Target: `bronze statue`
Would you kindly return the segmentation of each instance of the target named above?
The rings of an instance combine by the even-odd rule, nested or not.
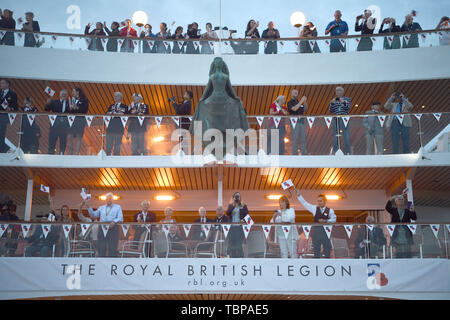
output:
[[[229,70],[222,58],[216,56],[211,65],[209,75],[209,80],[205,90],[196,108],[190,128],[190,132],[194,134],[194,121],[202,121],[202,134],[207,130],[212,128],[220,130],[223,134],[224,142],[226,129],[242,129],[244,132],[250,128],[242,102],[236,95],[231,85],[229,78]]]

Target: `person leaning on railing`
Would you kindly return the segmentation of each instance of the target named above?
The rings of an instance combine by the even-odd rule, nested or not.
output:
[[[106,22],[104,22],[104,28],[109,37],[116,37],[120,36],[120,31],[119,29],[120,25],[118,22],[114,21],[111,25],[111,30],[106,26]],[[117,39],[113,38],[109,38],[107,42],[106,47],[107,51],[110,52],[117,52],[118,50],[118,44]]]
[[[311,22],[307,22],[302,29],[301,34],[300,32],[300,37],[304,37],[312,39],[316,38],[318,35],[316,26]],[[300,47],[300,53],[319,53],[321,52],[319,47],[317,41],[314,42],[314,45],[311,50],[310,40],[300,40],[299,49]]]
[[[413,15],[409,14],[405,16],[405,20],[401,28],[402,33],[403,32],[414,31],[422,30],[421,26],[417,22],[413,22]],[[409,41],[407,42],[404,36],[402,46],[404,48],[414,48],[419,47],[419,46],[418,33],[409,35]]]
[[[391,215],[391,223],[411,223],[417,221],[417,215],[412,204],[405,205],[405,199],[403,195],[395,195],[390,198],[387,202],[385,208],[387,212]],[[391,243],[392,243],[395,249],[395,258],[411,258],[412,253],[411,251],[411,247],[413,244],[413,237],[411,232],[406,225],[397,225],[392,235]]]
[[[85,28],[85,35],[93,35],[106,36],[106,34],[103,30],[104,26],[101,22],[97,22],[94,30],[90,31],[91,24],[89,22]],[[102,38],[97,38],[91,37],[93,38],[85,38],[89,41],[88,50],[95,51],[104,51],[104,48],[102,42]]]
[[[39,45],[34,36],[34,34],[28,32],[39,32],[40,32],[40,27],[38,21],[34,21],[34,14],[31,12],[26,12],[25,15],[27,22],[24,23],[22,27],[22,31],[24,31],[28,33],[25,33],[24,42],[24,46],[27,47],[38,47]]]
[[[379,30],[379,33],[390,33],[401,32],[401,30],[400,26],[396,25],[396,22],[394,18],[390,17],[383,19]],[[389,37],[392,41],[389,40],[388,37],[384,37],[384,40],[383,47],[385,50],[394,49],[398,49],[401,47],[400,40],[400,36],[397,35],[389,36]],[[386,24],[390,27],[386,29],[383,29],[385,24]]]
[[[334,14],[335,20],[331,21],[327,26],[325,31],[325,35],[328,35],[330,33],[331,36],[347,36],[349,31],[347,23],[345,21],[341,20],[342,14],[340,10],[336,10]],[[346,52],[346,46],[341,43],[340,39],[332,39],[330,42],[330,52]]]
[[[376,24],[376,18],[372,17],[372,11],[367,9],[368,10],[364,10],[364,14],[356,17],[355,31],[361,31],[361,35],[366,35],[373,34]],[[372,41],[370,37],[362,37],[359,42],[357,47],[357,51],[371,51],[373,46]],[[362,18],[362,22],[360,25],[359,23]]]
[[[167,31],[167,24],[163,21],[160,25],[160,31],[154,36],[159,40],[154,42],[155,50],[156,53],[171,53],[170,45],[167,46],[167,49],[163,42],[171,37],[170,31]]]
[[[187,31],[185,37],[185,38],[190,39],[197,40],[195,39],[200,39],[201,35],[200,36],[200,31],[198,28],[198,24],[197,22],[193,22],[193,23],[188,25],[187,27]],[[186,51],[185,49],[186,54],[199,54],[200,52],[199,48],[195,46],[193,41],[188,41],[186,44]]]
[[[149,24],[145,24],[144,29],[141,33],[140,36],[140,38],[155,38],[155,36],[152,32],[152,26]],[[143,48],[142,52],[145,53],[154,53],[154,47],[150,49],[150,44],[149,46],[148,41],[143,41]]]
[[[17,95],[14,91],[10,90],[10,84],[9,80],[5,79],[0,79],[0,110],[5,111],[18,111]],[[0,153],[7,153],[10,149],[8,145],[6,145],[5,140],[6,133],[9,122],[8,114],[4,113],[0,115]]]
[[[232,41],[231,44],[235,54],[257,54],[259,51],[259,46],[258,41],[248,41],[242,42],[244,41],[238,42]],[[259,30],[258,32],[259,21],[256,22],[255,20],[251,19],[248,23],[244,34],[244,38],[259,39],[260,37]]]
[[[268,28],[263,31],[261,38],[266,39],[276,39],[280,38],[280,34],[278,30],[274,28],[274,23],[275,22],[271,21],[268,24]],[[267,54],[277,54],[277,41],[266,41],[264,53]]]
[[[1,15],[0,24],[0,28],[14,30],[16,29],[16,22],[13,18],[13,11],[4,8],[3,13],[0,8],[0,17]],[[15,39],[14,32],[6,32],[2,39],[0,39],[0,45],[7,45],[14,46],[15,44]]]
[[[185,53],[185,49],[186,45],[185,43],[180,47],[178,43],[179,41],[182,42],[184,41],[185,37],[183,34],[183,27],[179,26],[178,26],[175,31],[175,33],[169,38],[174,40],[172,46],[172,53],[176,54],[180,54]]]

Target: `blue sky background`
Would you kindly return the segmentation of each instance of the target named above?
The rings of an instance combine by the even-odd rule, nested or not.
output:
[[[2,9],[7,8],[13,10],[15,19],[21,16],[27,11],[35,12],[35,19],[39,21],[41,27],[41,31],[69,33],[83,33],[85,25],[89,22],[106,21],[109,26],[112,20],[120,21],[130,17],[137,10],[142,10],[146,12],[154,31],[159,31],[159,23],[163,21],[170,25],[172,21],[176,21],[173,31],[177,25],[182,25],[185,33],[187,24],[195,21],[199,23],[201,29],[205,30],[205,22],[211,22],[215,26],[219,24],[220,9],[219,0],[195,0],[187,1],[165,0],[161,1],[137,0],[131,1],[101,0],[2,0],[0,5]],[[365,1],[349,0],[333,1],[327,0],[309,1],[287,0],[272,1],[250,0],[222,0],[222,24],[230,29],[237,29],[239,37],[243,35],[247,22],[251,19],[260,20],[259,30],[261,34],[269,21],[273,20],[282,37],[293,37],[297,35],[297,30],[291,26],[289,19],[292,12],[301,11],[305,14],[307,21],[312,21],[318,28],[319,35],[323,35],[326,26],[333,18],[333,14],[336,9],[340,9],[343,14],[343,18],[349,25],[351,34],[358,34],[354,30],[355,17],[362,13],[364,9],[372,5],[377,5],[380,9],[382,18],[389,16],[396,18],[398,24],[403,24],[404,16],[414,10],[418,12],[415,21],[419,22],[423,29],[434,29],[443,15],[450,15],[450,1],[446,0],[379,0]],[[78,5],[81,10],[81,29],[68,30],[66,23],[69,16],[66,12],[69,5]]]

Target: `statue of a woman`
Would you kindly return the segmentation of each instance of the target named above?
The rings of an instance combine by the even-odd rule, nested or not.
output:
[[[214,128],[220,130],[225,134],[226,129],[236,129],[241,128],[244,132],[250,127],[241,101],[236,95],[231,85],[229,78],[229,70],[222,58],[216,57],[211,65],[209,75],[209,80],[205,90],[197,106],[190,129],[193,134],[194,126],[194,121],[202,121],[202,131],[204,132],[210,128]]]

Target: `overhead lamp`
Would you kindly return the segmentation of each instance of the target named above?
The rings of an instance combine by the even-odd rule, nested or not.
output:
[[[305,15],[301,12],[299,11],[295,11],[297,12],[293,12],[290,17],[290,22],[294,27],[299,28],[304,24],[306,19]]]
[[[336,195],[325,195],[325,198],[328,200],[341,200],[342,198],[342,196]]]
[[[271,194],[269,195],[268,196],[267,194],[266,199],[271,200],[278,200],[284,195],[278,194]]]
[[[156,195],[154,198],[155,200],[160,201],[171,201],[175,199],[176,197],[172,195]]]
[[[98,196],[98,199],[104,201],[106,200],[107,195],[105,194],[106,195],[102,195]],[[113,200],[119,200],[120,198],[121,197],[117,195],[113,195]]]
[[[137,11],[133,13],[132,19],[133,23],[137,26],[140,27],[145,26],[143,25],[147,24],[148,19],[147,14],[143,11]]]
[[[153,140],[153,142],[159,142],[164,141],[164,136],[157,136],[159,137],[155,137]]]

